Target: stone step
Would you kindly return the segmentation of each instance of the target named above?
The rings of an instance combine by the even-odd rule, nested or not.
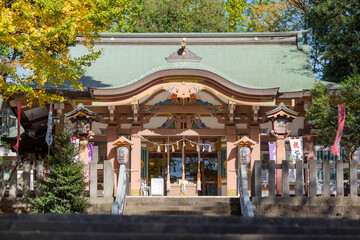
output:
[[[215,202],[213,201],[222,202],[239,202],[239,198],[237,197],[220,197],[214,196],[210,197],[176,197],[166,196],[162,197],[148,196],[141,197],[127,196],[126,198],[136,202],[137,201],[142,201],[145,199],[149,202],[168,201],[189,202],[187,201],[200,202],[198,201],[205,202]]]
[[[184,210],[155,210],[153,211],[145,210],[127,211],[125,213],[125,215],[193,215],[212,216],[222,216],[239,215],[242,213],[239,211],[229,211],[221,210],[215,211],[217,210],[211,211],[204,211]]]
[[[214,196],[216,197],[127,197],[125,207],[125,215],[195,215],[210,215],[214,216],[219,215],[219,216],[228,215],[241,215],[239,198],[229,197],[220,197]]]
[[[129,207],[151,207],[155,208],[160,207],[166,208],[169,207],[184,207],[203,208],[207,208],[205,207],[212,208],[235,208],[239,207],[239,204],[221,203],[213,202],[215,203],[186,203],[162,202],[156,203],[138,202],[135,203],[126,201],[126,206]]]
[[[53,221],[44,222],[40,221],[13,221],[6,224],[1,224],[0,228],[0,232],[4,232],[8,230],[13,231],[23,231],[54,232],[83,232],[87,231],[92,232],[111,232],[116,233],[135,232],[148,233],[146,232],[163,233],[171,233],[175,234],[180,233],[215,234],[253,234],[257,233],[270,234],[274,233],[291,234],[312,234],[316,235],[321,234],[333,234],[337,235],[346,234],[360,234],[360,229],[355,227],[350,228],[345,226],[332,228],[313,226],[303,226],[299,225],[295,226],[286,226],[272,225],[268,223],[261,226],[257,224],[253,225],[243,224],[212,224],[206,223],[190,224],[182,222],[174,223],[156,223],[158,222],[144,224],[130,223],[124,223],[120,224],[112,223],[88,222],[65,222],[53,220]]]
[[[142,238],[151,239],[204,239],[208,240],[215,239],[332,239],[357,239],[360,234],[359,220],[337,219],[311,219],[289,218],[248,218],[235,216],[219,217],[195,216],[120,216],[86,215],[77,214],[69,215],[37,214],[32,215],[4,215],[0,216],[0,239],[35,240],[52,239],[66,239],[82,240],[86,238],[87,240],[98,239],[104,240],[111,239],[138,239]]]
[[[128,199],[126,199],[126,204],[129,206],[145,206],[143,205],[152,206],[171,206],[175,205],[182,206],[200,206],[198,207],[205,206],[236,206],[241,203],[223,202],[189,202],[185,202],[169,201],[149,202],[145,201],[147,200],[141,201],[137,201],[135,202]]]
[[[91,233],[58,233],[44,232],[40,233],[36,232],[8,232],[4,233],[1,233],[0,239],[33,240],[85,240],[111,240],[115,239],[130,240],[146,239],[151,240],[166,240],[170,239],[175,240],[182,240],[186,239],[199,240],[267,240],[290,240],[288,239],[300,240],[304,239],[309,240],[337,240],[340,238],[343,240],[357,240],[359,235],[349,235],[341,236],[327,235],[315,236],[311,234],[292,235],[280,234],[264,234],[260,233],[254,234],[243,234],[239,235],[235,234],[195,234],[184,234],[160,233],[162,234],[154,233]]]

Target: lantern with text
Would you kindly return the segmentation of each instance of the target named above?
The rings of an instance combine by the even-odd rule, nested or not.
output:
[[[113,144],[113,145],[118,147],[117,152],[117,159],[120,164],[120,165],[125,164],[128,162],[129,158],[129,146],[134,144],[130,141],[130,140],[123,136],[120,136]]]
[[[291,122],[295,119],[298,114],[298,112],[296,112],[286,107],[284,103],[282,102],[281,102],[278,107],[274,109],[267,112],[266,113],[265,117],[266,121],[267,121],[271,120],[273,124],[272,125],[272,129],[271,133],[274,135],[286,135],[286,136],[290,134],[289,126],[289,122]]]
[[[242,138],[235,142],[234,143],[235,146],[238,146],[239,150],[238,149],[239,157],[238,155],[240,163],[244,165],[249,164],[251,160],[251,146],[252,146],[258,143],[246,136],[243,136]]]
[[[93,121],[97,121],[97,122],[101,120],[97,113],[93,112],[86,108],[84,106],[81,102],[77,107],[77,108],[70,112],[65,114],[65,117],[71,121],[71,122],[76,123],[76,131],[79,136],[80,139],[86,139],[92,136],[93,132],[91,131],[92,127],[92,123]]]
[[[289,122],[291,122],[297,117],[298,113],[286,107],[282,101],[278,107],[265,113],[265,117],[266,121],[272,121],[272,129],[271,134],[276,137],[276,163],[281,165],[283,160],[286,160],[286,148],[285,141],[287,137],[290,133],[289,126]],[[276,171],[276,194],[282,195],[282,170],[278,169]]]

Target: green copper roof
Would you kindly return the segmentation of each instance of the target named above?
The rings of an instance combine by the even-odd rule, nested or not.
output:
[[[313,88],[315,77],[311,69],[308,54],[304,52],[307,46],[298,47],[296,33],[288,33],[288,35],[280,34],[259,34],[257,39],[256,34],[222,34],[194,34],[187,36],[187,43],[186,48],[190,49],[193,53],[202,58],[200,63],[192,62],[178,62],[168,63],[165,58],[180,49],[180,42],[184,34],[146,34],[146,42],[143,35],[131,34],[104,34],[105,41],[96,44],[95,49],[103,49],[103,54],[87,71],[82,79],[84,86],[94,88],[115,88],[127,86],[157,71],[169,69],[199,69],[214,73],[240,86],[258,89],[273,88],[280,87],[279,92],[293,92]],[[86,49],[80,44],[70,50],[75,58],[86,53]],[[168,41],[166,36],[171,36]]]

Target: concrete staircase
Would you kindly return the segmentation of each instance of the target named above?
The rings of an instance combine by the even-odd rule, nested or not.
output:
[[[210,197],[127,197],[125,205],[125,215],[196,215],[219,216],[239,215],[241,214],[239,198],[233,197],[208,196]]]
[[[250,218],[235,216],[133,216],[96,215],[66,214],[62,215],[46,214],[36,214],[24,215],[0,215],[0,239],[33,240],[93,240],[134,239],[165,240],[171,239],[212,240],[233,240],[238,239],[255,240],[264,239],[268,240],[297,239],[359,239],[360,231],[358,220],[338,219],[294,218],[264,218],[258,217]]]

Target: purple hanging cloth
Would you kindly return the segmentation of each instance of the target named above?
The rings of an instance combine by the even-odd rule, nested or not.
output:
[[[269,159],[271,160],[275,160],[276,162],[276,142],[268,142],[269,146]]]
[[[94,144],[92,143],[88,143],[88,164],[89,164],[93,161],[94,157]]]
[[[88,143],[88,162],[89,166],[90,164],[94,159],[94,144],[92,143]],[[88,170],[89,176],[89,181],[90,179],[90,165],[89,168],[89,172]]]

